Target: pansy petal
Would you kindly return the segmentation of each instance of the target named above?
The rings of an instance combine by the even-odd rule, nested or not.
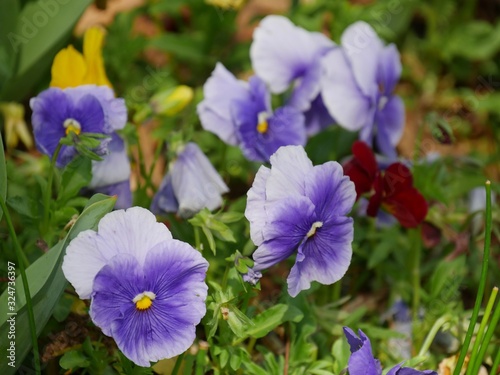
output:
[[[353,158],[343,165],[345,175],[349,176],[355,185],[358,200],[361,195],[371,191],[372,187],[378,168],[376,159],[373,152],[366,143],[359,141],[355,141],[352,147]]]
[[[331,161],[315,167],[307,174],[305,188],[305,194],[312,202],[315,206],[317,215],[324,220],[328,220],[332,217],[343,216],[348,214],[351,210],[355,202],[356,194],[354,183],[350,181],[349,177],[345,176],[341,165],[336,162]]]
[[[263,232],[264,241],[253,254],[253,258],[255,263],[253,269],[259,271],[270,267],[289,257],[301,242],[309,230],[316,217],[314,213],[314,206],[308,198],[300,196],[283,199],[273,204],[266,207],[267,213],[267,222]]]
[[[289,293],[293,298],[301,291],[310,288],[311,282],[316,281],[328,286],[343,277],[348,268],[351,261],[352,253],[353,227],[353,219],[348,217],[333,217],[327,221],[323,222],[321,227],[317,229],[315,234],[308,238],[299,249],[299,254],[304,254],[300,259],[298,255],[295,265],[292,268],[287,280]]]
[[[383,83],[383,90],[384,94],[388,96],[392,95],[392,93],[401,75],[402,68],[399,53],[396,46],[393,44],[389,44],[391,45],[386,46],[381,50],[378,64],[378,73],[377,82]]]
[[[353,331],[349,327],[344,327],[344,332],[350,346],[351,354],[348,364],[348,370],[351,375],[382,375],[382,369],[378,360],[374,359],[369,338],[359,329],[359,338],[357,338]]]
[[[138,263],[135,257],[129,254],[117,254],[106,263],[99,271],[94,279],[91,305],[89,313],[93,322],[108,336],[112,336],[113,332],[112,327],[114,322],[122,319],[125,311],[134,306],[133,300],[135,296],[143,292],[144,286],[144,277],[142,267]]]
[[[371,26],[364,21],[358,21],[346,28],[341,37],[341,41],[342,47],[346,54],[348,60],[352,69],[354,78],[362,93],[368,97],[374,98],[378,90],[377,81],[377,74],[379,57],[383,48],[383,44]]]
[[[76,104],[71,117],[75,119],[80,123],[82,132],[91,133],[98,133],[102,134],[105,133],[105,117],[103,109],[98,99],[92,95],[84,95]]]
[[[87,72],[87,67],[83,55],[79,52],[71,45],[57,53],[52,64],[51,71],[51,77],[50,87],[57,87],[63,89],[69,87],[74,87],[84,83],[84,78]]]
[[[181,217],[190,217],[205,207],[212,211],[222,205],[222,198],[221,194],[228,192],[228,188],[216,170],[202,151],[195,143],[189,142],[179,154],[171,169],[172,181],[172,186],[179,205],[179,210],[178,212]]]
[[[399,142],[403,133],[405,122],[405,111],[403,102],[399,96],[391,96],[388,100],[383,109],[377,112],[376,118],[377,128],[376,143],[379,150],[384,154],[390,157],[396,157],[395,147]]]
[[[413,188],[413,177],[411,172],[407,166],[402,163],[397,163],[393,163],[387,167],[384,173],[383,183],[384,195],[388,197],[391,197],[405,190]]]
[[[282,146],[270,157],[270,162],[272,166],[270,175],[266,183],[266,200],[273,201],[284,197],[284,195],[296,195],[300,196],[304,195],[305,187],[305,179],[307,174],[313,167],[311,160],[308,157],[303,147],[299,146]]]
[[[322,69],[319,58],[315,63],[311,64],[309,68],[295,86],[290,98],[287,104],[296,108],[302,111],[308,111],[311,107],[311,103],[319,94],[321,87],[320,79],[321,81]]]
[[[69,117],[73,110],[73,104],[64,91],[58,88],[51,88],[44,91],[34,98],[30,99],[30,106],[33,112],[32,117],[32,121],[35,139],[37,147],[42,153],[52,156],[59,143],[59,140],[65,136],[65,129],[63,125],[65,120]]]
[[[335,49],[327,54],[322,60],[324,74],[321,83],[322,87],[321,92],[324,103],[332,117],[337,121],[340,126],[352,131],[356,131],[372,123],[375,109],[372,105],[370,98],[364,95],[357,85],[350,66],[342,49]]]
[[[108,144],[108,149],[109,153],[105,156],[102,161],[92,161],[92,179],[89,185],[89,188],[93,188],[115,184],[127,180],[128,182],[131,172],[131,167],[124,141],[116,133],[112,133],[112,141]]]
[[[215,134],[225,142],[231,145],[235,145],[238,143],[232,118],[232,101],[237,100],[247,102],[251,98],[248,86],[245,82],[238,80],[221,64],[217,63],[216,67],[211,76],[204,85],[204,100],[198,105],[197,110],[202,125],[204,129]]]
[[[305,119],[306,132],[309,137],[311,137],[315,135],[327,127],[331,125],[335,124],[335,120],[331,116],[328,110],[324,104],[321,94],[320,94],[312,101],[310,109],[304,113]]]
[[[387,374],[388,375],[437,375],[437,372],[430,370],[421,371],[410,368],[404,367],[403,368],[401,363],[391,369]]]
[[[102,28],[96,26],[88,29],[84,35],[83,52],[87,68],[84,83],[90,84],[103,85],[110,87],[112,86],[106,75],[102,54],[102,50],[105,34]]]
[[[410,188],[395,194],[388,198],[384,199],[383,203],[383,207],[398,219],[402,226],[409,228],[417,227],[421,223],[422,223],[426,216],[428,211],[428,206],[424,197],[414,188]]]
[[[175,195],[174,190],[172,185],[172,181],[171,172],[168,172],[163,179],[157,192],[153,198],[152,203],[150,208],[153,213],[158,215],[164,212],[168,213],[173,212],[178,212],[179,204]]]
[[[133,203],[131,188],[129,179],[112,184],[98,187],[92,189],[94,192],[112,196],[116,196],[117,200],[116,200],[114,209],[126,209],[132,207],[132,201]]]
[[[271,92],[276,93],[284,92],[293,80],[305,74],[311,65],[327,50],[334,47],[334,43],[321,33],[312,33],[294,25],[290,20],[282,16],[272,15],[264,18],[254,32],[250,53],[253,67],[256,73],[269,85]]]
[[[262,231],[266,224],[266,214],[265,210],[266,198],[265,190],[266,182],[270,174],[270,169],[264,166],[261,166],[256,174],[252,185],[247,194],[247,202],[245,212],[245,216],[250,223],[250,235],[253,242],[258,247],[264,240]]]

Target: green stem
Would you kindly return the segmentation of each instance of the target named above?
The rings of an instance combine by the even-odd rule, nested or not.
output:
[[[495,375],[497,374],[497,370],[500,364],[500,348],[497,352],[497,353],[493,362],[493,364],[489,375]]]
[[[33,307],[24,263],[22,255],[23,251],[18,240],[10,215],[4,200],[0,194],[0,205],[4,214],[5,219],[7,223],[8,229],[13,241],[21,275],[28,313],[29,323],[31,334],[34,356],[36,374],[41,374],[40,362],[38,345],[35,321]]]
[[[171,375],[177,375],[178,373],[185,354],[186,353],[181,353],[177,358],[173,369],[171,373]]]
[[[195,242],[195,246],[197,250],[201,251],[201,244],[200,237],[199,228],[195,226],[193,226],[194,232]]]
[[[479,353],[481,342],[483,338],[488,320],[494,305],[498,292],[498,288],[494,287],[489,299],[486,309],[483,316],[479,330],[474,343],[473,348],[471,352],[471,358],[467,370],[467,375],[472,375],[472,369],[476,366],[477,354]]]
[[[413,241],[412,262],[412,274],[411,274],[413,294],[412,303],[412,314],[413,320],[415,323],[418,319],[418,313],[420,302],[420,273],[421,251],[421,246],[420,233],[418,229],[414,229],[412,232]]]
[[[151,187],[154,188],[153,184],[152,183],[152,176],[154,172],[155,168],[165,141],[162,138],[159,143],[155,151],[154,159],[150,168],[147,180],[151,182]]]
[[[485,185],[486,189],[486,222],[485,235],[483,259],[482,265],[481,276],[475,303],[468,329],[466,335],[453,375],[459,375],[463,365],[473,334],[478,317],[484,293],[486,282],[489,261],[491,237],[492,221],[491,196],[491,185],[490,181],[486,181]]]
[[[196,360],[195,375],[204,375],[205,373],[205,361],[207,350],[199,346],[199,348],[198,352],[196,356]]]
[[[417,356],[418,357],[424,356],[425,354],[428,350],[440,328],[449,320],[450,320],[451,316],[449,315],[444,315],[435,322],[428,334]]]
[[[332,292],[332,298],[331,302],[336,302],[340,299],[341,295],[342,278],[340,280],[334,283],[331,288]]]
[[[61,149],[62,145],[63,144],[59,143],[51,159],[51,163],[49,169],[46,189],[45,189],[43,198],[44,206],[44,211],[42,225],[42,237],[45,237],[49,229],[50,225],[50,203],[52,195],[52,188],[54,173],[56,166],[57,159]],[[48,238],[45,239],[50,247],[50,242]]]
[[[500,303],[497,305],[490,323],[488,327],[482,343],[481,342],[481,347],[478,354],[471,358],[474,364],[474,366],[472,374],[478,374],[481,365],[487,349],[492,338],[498,323],[500,319]]]

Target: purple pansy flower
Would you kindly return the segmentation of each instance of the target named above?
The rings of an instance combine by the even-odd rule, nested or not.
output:
[[[382,367],[379,361],[373,357],[370,340],[360,329],[359,332],[359,338],[349,327],[344,327],[344,333],[350,346],[351,356],[348,363],[348,367],[349,375],[382,375]],[[438,375],[434,370],[419,371],[411,368],[402,367],[402,364],[398,364],[389,371],[386,375]]]
[[[109,195],[117,195],[117,200],[115,206],[116,209],[124,209],[132,206],[132,197],[130,185],[130,181],[131,167],[124,141],[116,132],[111,135],[111,140],[108,146],[108,154],[104,156],[102,161],[93,161],[92,166],[92,179],[88,187],[94,191]]]
[[[247,195],[247,204],[245,215],[250,222],[250,233],[252,240],[258,247],[253,255],[254,265],[250,278],[254,280],[259,276],[258,272],[268,268],[297,252],[296,261],[288,277],[288,292],[294,297],[302,290],[309,289],[311,281],[317,281],[323,284],[331,284],[339,280],[345,273],[350,263],[352,254],[353,226],[353,219],[346,216],[351,210],[356,198],[355,186],[343,173],[342,167],[337,162],[328,162],[322,165],[314,166],[301,146],[288,146],[280,148],[271,158],[271,168],[261,166]]]
[[[373,30],[367,23],[359,21],[348,27],[341,36],[342,47],[330,51],[323,59],[324,75],[322,79],[322,93],[324,102],[330,113],[342,127],[354,131],[360,131],[360,139],[370,145],[374,143],[380,152],[391,157],[396,156],[395,147],[401,138],[405,120],[404,105],[400,97],[392,94],[401,74],[401,66],[399,53],[393,44],[385,46]]]
[[[304,123],[304,115],[298,110],[289,106],[281,107],[272,112],[269,93],[265,84],[261,79],[255,76],[251,77],[248,83],[236,79],[222,64],[218,63],[212,75],[204,85],[204,91],[205,99],[199,104],[197,108],[203,128],[217,135],[228,144],[240,146],[245,157],[253,161],[268,161],[270,156],[281,146],[288,145],[304,145],[306,141],[306,133]]]
[[[310,32],[294,25],[290,20],[283,16],[271,15],[264,18],[254,32],[250,53],[253,67],[256,73],[270,88],[271,92],[277,94],[285,92],[293,84],[293,90],[286,104],[292,106],[305,113],[306,126],[308,135],[313,135],[334,122],[325,107],[320,94],[321,85],[320,83],[322,70],[321,59],[327,52],[335,48],[335,44],[323,34],[316,32]]]
[[[90,315],[95,324],[101,328],[104,334],[113,337],[123,354],[138,365],[149,367],[151,362],[178,355],[187,350],[195,338],[195,327],[206,313],[205,301],[208,289],[204,281],[209,263],[198,252],[186,243],[173,239],[165,225],[156,222],[155,216],[147,210],[139,207],[134,207],[125,211],[121,210],[109,213],[100,221],[97,232],[90,230],[82,232],[69,244],[62,266],[63,272],[81,298],[91,298]]]
[[[86,85],[73,88],[61,89],[52,87],[44,91],[30,101],[30,105],[33,111],[32,118],[35,140],[39,150],[51,158],[61,138],[65,137],[71,131],[77,134],[84,133],[92,133],[109,134],[124,127],[127,117],[127,113],[124,100],[115,98],[112,90],[105,86]],[[75,148],[70,146],[62,146],[57,162],[61,166],[67,164],[76,154]]]
[[[222,202],[221,194],[228,192],[228,188],[218,173],[205,155],[195,143],[188,143],[177,151],[177,159],[173,161],[167,174],[163,180],[158,191],[153,199],[151,209],[154,213],[158,214],[162,212],[178,212],[179,216],[186,218],[190,217],[204,208],[213,210],[221,206]]]

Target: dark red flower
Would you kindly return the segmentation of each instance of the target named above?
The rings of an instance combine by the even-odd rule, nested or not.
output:
[[[356,141],[352,148],[353,158],[344,165],[344,173],[354,182],[357,194],[357,199],[363,195],[368,194],[369,203],[367,209],[367,215],[375,217],[378,211],[381,207],[396,217],[402,226],[409,228],[418,226],[425,218],[427,214],[428,206],[424,198],[418,190],[413,187],[413,178],[410,170],[403,163],[393,163],[384,171],[380,171],[376,162],[375,156],[373,152],[364,142]]]

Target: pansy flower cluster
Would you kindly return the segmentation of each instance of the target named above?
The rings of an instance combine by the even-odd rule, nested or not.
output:
[[[342,46],[336,46],[331,40],[321,33],[307,31],[295,25],[284,16],[266,16],[255,30],[250,54],[255,74],[246,82],[237,79],[219,63],[204,87],[204,100],[198,105],[198,111],[203,128],[216,134],[226,143],[239,146],[246,157],[254,161],[268,161],[270,157],[279,147],[287,145],[305,145],[307,136],[311,136],[335,122],[346,129],[359,132],[360,139],[375,146],[382,153],[393,158],[396,154],[395,147],[401,137],[404,124],[404,107],[400,98],[392,93],[401,73],[399,54],[394,45],[384,46],[371,27],[363,22],[357,22],[346,29],[341,38]],[[285,95],[284,105],[273,111],[270,104],[270,93]]]
[[[173,357],[186,351],[195,339],[195,328],[206,312],[205,301],[208,289],[204,280],[209,263],[198,252],[187,243],[173,239],[171,233],[164,224],[156,222],[155,216],[147,210],[139,207],[133,207],[126,210],[119,210],[106,215],[99,223],[97,232],[92,230],[82,231],[68,246],[62,267],[65,276],[73,286],[81,299],[91,299],[90,317],[103,333],[114,338],[119,349],[136,364],[149,367],[151,362]]]

